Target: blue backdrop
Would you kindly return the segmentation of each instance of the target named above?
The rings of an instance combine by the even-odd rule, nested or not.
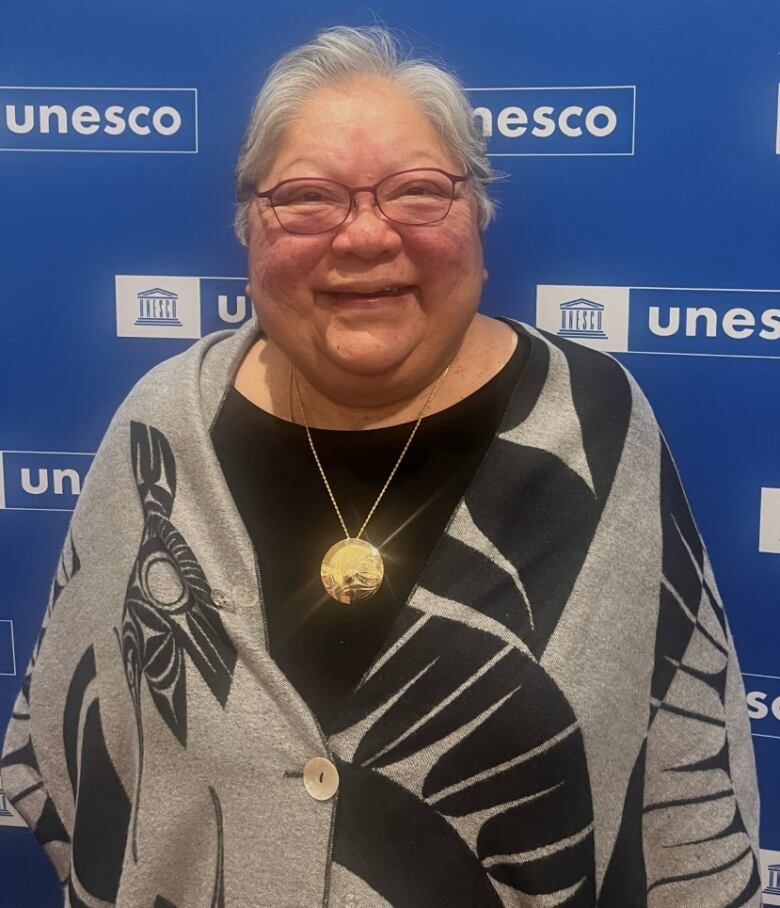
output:
[[[631,3],[608,0],[488,0],[460,6],[433,0],[364,3],[304,0],[298,4],[162,0],[124,5],[84,0],[77,5],[43,0],[4,8],[0,33],[0,222],[2,226],[0,401],[0,568],[0,727],[6,722],[39,627],[58,553],[81,482],[114,409],[140,374],[207,332],[239,323],[249,314],[243,293],[244,253],[232,236],[232,169],[252,98],[272,60],[323,26],[383,21],[404,31],[416,47],[457,67],[504,179],[496,188],[501,214],[485,238],[489,275],[484,311],[509,314],[615,353],[643,385],[670,442],[715,568],[744,672],[762,795],[762,873],[769,889],[769,864],[780,864],[780,655],[780,257],[778,251],[780,196],[780,6],[756,0],[635,0]],[[0,793],[0,904],[13,908],[47,908],[61,903],[53,871]],[[780,890],[763,894],[766,905],[780,905]]]

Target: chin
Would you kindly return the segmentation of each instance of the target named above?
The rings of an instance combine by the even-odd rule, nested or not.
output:
[[[363,330],[340,330],[336,333],[328,332],[324,352],[328,359],[338,368],[354,375],[363,377],[378,376],[394,372],[400,369],[417,348],[420,338],[398,331],[384,332],[369,328]]]

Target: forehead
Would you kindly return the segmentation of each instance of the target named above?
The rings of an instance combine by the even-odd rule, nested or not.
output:
[[[362,179],[395,169],[417,166],[435,166],[460,169],[436,129],[421,108],[402,91],[382,79],[359,77],[339,84],[320,88],[308,98],[284,133],[271,169],[271,175],[276,178],[313,174],[313,168],[329,175],[356,178],[358,172],[364,175]]]

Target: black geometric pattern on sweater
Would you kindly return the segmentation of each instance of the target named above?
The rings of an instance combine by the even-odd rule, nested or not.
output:
[[[564,609],[590,549],[622,455],[632,411],[632,393],[620,364],[580,345],[545,335],[563,353],[571,378],[572,401],[580,424],[582,445],[596,494],[579,474],[552,453],[533,447],[524,447],[504,438],[495,439],[465,496],[465,505],[476,528],[493,544],[523,583],[526,600],[520,601],[513,577],[495,559],[447,533],[439,542],[419,584],[439,596],[458,600],[503,624],[526,643],[538,659],[542,655]],[[530,413],[527,393],[517,405],[510,403],[500,434],[517,429]],[[551,356],[544,344],[535,348],[535,356]],[[523,533],[517,533],[518,515],[522,515]],[[450,566],[457,563],[461,569],[454,575]]]
[[[159,713],[183,747],[187,742],[187,707],[186,674],[188,661],[198,672],[222,707],[227,703],[237,657],[236,649],[226,632],[217,609],[212,603],[210,585],[194,553],[170,519],[176,494],[176,464],[169,441],[157,428],[131,421],[130,441],[133,470],[144,515],[144,525],[138,555],[131,571],[124,603],[119,637],[125,673],[134,706],[139,746],[139,764],[133,808],[132,854],[137,862],[137,825],[143,774],[144,746],[141,699],[144,682]]]
[[[362,731],[352,760],[338,763],[341,778],[334,836],[334,860],[360,877],[395,908],[429,905],[503,905],[490,878],[522,894],[547,897],[554,904],[571,908],[595,904],[595,882],[592,801],[582,734],[570,705],[550,677],[532,657],[494,635],[448,618],[421,616],[404,642],[359,688],[339,725],[358,725]],[[403,764],[402,776],[417,775],[419,792],[393,782],[395,767]]]
[[[115,902],[121,876],[131,812],[130,803],[112,762],[106,746],[101,718],[99,701],[96,697],[91,702],[85,701],[82,708],[83,728],[79,744],[78,767],[78,795],[72,835],[72,869],[71,884],[77,891],[109,903]]]
[[[135,704],[139,708],[143,679],[160,714],[184,747],[187,739],[186,672],[188,657],[223,708],[227,700],[237,657],[235,647],[225,631],[218,610],[211,602],[211,588],[193,552],[170,519],[176,492],[176,466],[170,444],[159,430],[137,422],[131,422],[131,446],[133,466],[145,519],[138,557],[131,571],[122,616],[121,643],[126,675]]]
[[[624,801],[620,828],[601,887],[598,904],[604,908],[647,908],[647,880],[643,852],[643,833],[642,829],[644,790],[644,778],[648,743],[644,741],[632,772]]]
[[[651,694],[648,746],[659,736],[667,753],[675,753],[675,741],[686,741],[686,749],[678,755],[679,762],[665,766],[645,781],[648,786],[643,809],[644,839],[652,843],[652,854],[664,854],[664,861],[647,868],[647,895],[661,889],[666,898],[682,902],[691,897],[685,885],[706,886],[710,892],[726,892],[741,872],[745,886],[729,902],[729,906],[743,905],[756,895],[761,886],[758,866],[733,787],[725,713],[729,646],[724,608],[707,579],[704,550],[668,449],[661,443],[661,511],[663,531],[663,567]],[[695,772],[697,781],[695,795],[688,795],[681,781]]]
[[[626,375],[619,363],[597,351],[546,332],[540,332],[548,342],[558,347],[565,355],[570,375],[570,385],[575,410],[579,419],[584,449],[593,481],[597,500],[604,506],[609,495],[623,451],[632,411],[632,392]]]

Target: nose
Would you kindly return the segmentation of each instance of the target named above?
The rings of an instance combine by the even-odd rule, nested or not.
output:
[[[370,192],[361,192],[354,196],[350,213],[333,238],[332,248],[336,254],[345,256],[352,255],[368,260],[384,255],[393,254],[400,250],[402,243],[401,237],[394,225],[383,216],[376,204],[376,200]]]

